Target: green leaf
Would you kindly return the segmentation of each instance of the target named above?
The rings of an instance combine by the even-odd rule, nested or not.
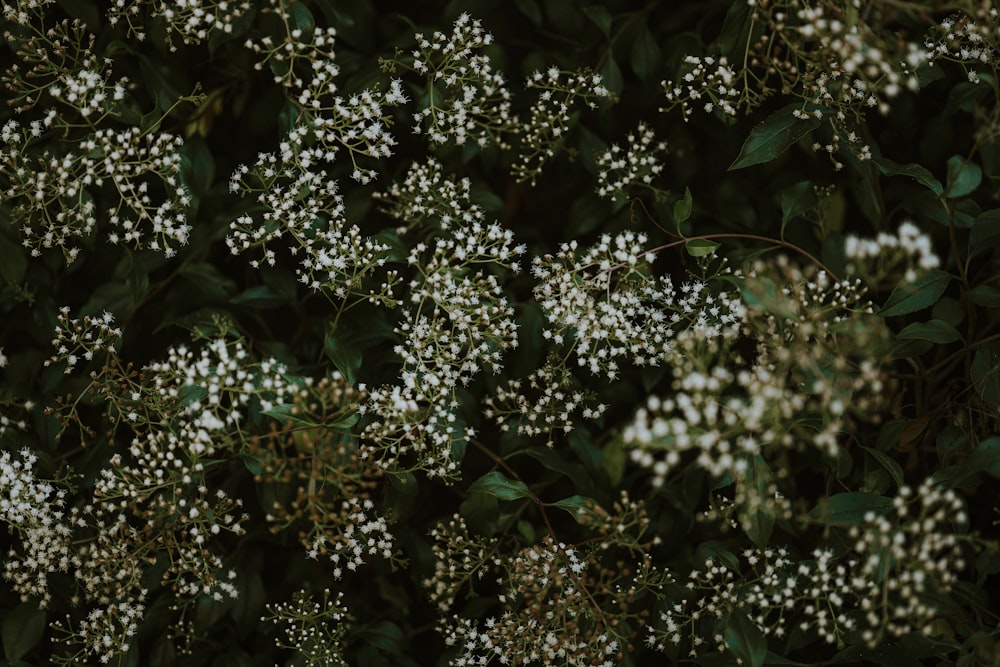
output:
[[[721,244],[712,240],[700,238],[686,240],[685,249],[691,257],[702,257],[712,255]]]
[[[956,425],[946,425],[938,434],[936,438],[936,449],[940,462],[942,466],[947,465],[952,459],[966,447],[969,441],[969,435],[965,430]]]
[[[299,411],[296,405],[290,404],[280,404],[269,410],[263,411],[260,414],[270,417],[283,425],[290,424],[292,428],[314,428],[318,425],[312,421],[302,419],[297,414]]]
[[[361,350],[341,335],[336,326],[332,325],[328,331],[324,343],[324,353],[334,364],[349,384],[354,385],[357,381],[357,373],[362,363],[363,357]]]
[[[29,652],[41,641],[46,629],[46,613],[39,608],[36,602],[30,601],[20,605],[6,615],[0,628],[5,657],[9,660],[18,660]]]
[[[852,525],[862,523],[866,514],[871,511],[878,515],[888,512],[893,506],[892,499],[880,495],[858,492],[849,492],[834,495],[824,500],[809,513],[810,517],[830,525]]]
[[[491,536],[496,532],[499,521],[499,505],[496,496],[481,492],[472,493],[460,504],[459,513],[465,520],[471,530],[482,535]]]
[[[982,400],[990,406],[994,408],[1000,407],[1000,343],[993,342],[978,348],[975,352],[970,369],[971,380]]]
[[[982,284],[971,289],[964,294],[964,298],[970,302],[988,308],[1000,308],[1000,288],[987,284]]]
[[[602,464],[611,482],[612,486],[617,486],[621,481],[624,474],[626,462],[626,454],[623,440],[620,438],[613,438],[601,449],[601,456]]]
[[[730,614],[725,630],[725,641],[728,648],[740,661],[742,665],[748,665],[752,667],[761,667],[767,655],[767,643],[766,639],[761,631],[742,609],[737,609]]]
[[[686,187],[683,197],[675,202],[673,206],[673,216],[676,228],[678,234],[681,234],[680,225],[690,218],[693,208],[693,201],[690,189]]]
[[[791,146],[818,126],[822,122],[811,114],[805,119],[797,118],[794,113],[801,110],[801,104],[791,104],[775,112],[768,118],[752,130],[735,161],[729,167],[730,171],[768,162],[775,159]]]
[[[944,195],[949,198],[956,198],[970,194],[978,188],[982,180],[982,170],[980,166],[956,154],[947,160],[947,185],[944,191]]]
[[[943,293],[952,279],[951,275],[943,271],[934,269],[920,276],[912,283],[904,280],[894,289],[885,305],[879,313],[884,317],[907,314],[927,308],[933,305]]]
[[[288,304],[289,298],[287,294],[280,293],[268,285],[259,285],[250,288],[232,298],[230,303],[256,309],[264,309],[278,307]]]
[[[874,161],[883,175],[890,176],[902,175],[910,177],[933,192],[937,195],[941,195],[945,191],[940,182],[933,176],[929,170],[918,164],[908,164],[900,165],[886,158],[879,158]]]
[[[643,81],[655,74],[662,59],[661,51],[648,27],[643,27],[639,32],[637,37],[633,43],[630,55],[630,64],[637,77]]]
[[[619,95],[622,91],[624,84],[621,70],[614,58],[608,57],[600,73],[602,76],[602,82],[605,88],[613,95]]]
[[[814,189],[814,184],[810,181],[800,181],[784,189],[781,194],[782,226],[782,232],[791,220],[817,208],[819,201]]]
[[[776,517],[774,510],[765,504],[761,504],[743,513],[742,518],[744,522],[747,535],[756,545],[762,548],[769,544]],[[771,492],[773,476],[769,467],[761,455],[757,454],[750,458],[746,478],[739,483],[747,487],[747,497],[753,497],[766,498]]]
[[[315,27],[315,20],[313,15],[304,2],[294,2],[287,5],[291,12],[292,24],[293,28],[301,30],[304,34],[308,34],[312,33]]]
[[[536,0],[514,0],[514,5],[533,25],[538,26],[542,23],[542,14]]]
[[[984,251],[1000,248],[1000,209],[990,209],[980,214],[971,227],[968,241],[966,262]]]
[[[364,626],[358,633],[358,636],[371,645],[386,653],[397,653],[403,646],[404,640],[404,636],[403,632],[398,625],[390,621],[383,620],[373,625]]]
[[[4,235],[0,233],[0,277],[9,285],[19,285],[23,279],[27,268],[27,257],[24,249],[18,244],[10,240]]]
[[[531,492],[523,482],[509,479],[502,473],[498,471],[492,471],[475,481],[468,489],[469,493],[478,492],[487,494],[502,500],[515,500],[519,498],[533,498]]]
[[[583,13],[601,30],[605,37],[609,37],[612,21],[612,17],[607,8],[602,5],[591,5],[582,8]]]
[[[889,473],[898,488],[904,486],[904,476],[902,468],[900,464],[883,452],[863,445],[863,449],[870,455],[877,460],[881,466]]]
[[[597,502],[591,498],[579,495],[574,495],[552,503],[546,503],[547,506],[560,508],[572,515],[579,522],[584,516],[599,517],[602,515],[594,509],[599,507]]]
[[[945,344],[964,340],[961,333],[953,326],[939,319],[933,319],[927,322],[910,324],[897,334],[897,339],[908,339],[928,341],[938,344]]]

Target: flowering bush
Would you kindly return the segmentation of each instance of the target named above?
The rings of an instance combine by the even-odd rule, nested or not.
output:
[[[456,665],[988,665],[1000,662],[1000,537],[1000,207],[1000,14],[986,1],[695,0],[673,3],[573,0],[333,3],[318,0],[2,0],[4,57],[0,139],[0,517],[3,524],[0,637],[5,665]]]

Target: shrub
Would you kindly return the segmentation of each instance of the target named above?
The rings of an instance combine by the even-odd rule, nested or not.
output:
[[[1000,16],[988,1],[715,0],[669,3],[521,0],[511,3],[339,3],[316,0],[183,1],[14,0],[3,3],[5,105],[0,115],[0,517],[6,525],[0,606],[3,652],[9,665],[308,665],[997,664],[997,479],[1000,475],[1000,214],[993,185],[1000,176]]]

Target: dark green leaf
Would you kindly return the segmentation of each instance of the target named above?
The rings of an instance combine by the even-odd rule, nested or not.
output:
[[[547,503],[546,505],[563,509],[579,521],[585,516],[598,517],[602,515],[598,512],[594,510],[599,507],[597,502],[591,498],[579,495],[575,495],[552,503]]]
[[[459,513],[467,523],[471,530],[482,535],[491,536],[496,532],[499,520],[499,507],[498,500],[494,495],[482,492],[476,492],[471,494],[460,504]]]
[[[725,17],[717,42],[719,48],[722,54],[732,58],[745,51],[747,36],[751,23],[751,17],[754,12],[748,2],[735,2],[730,5]]]
[[[626,454],[624,444],[621,438],[613,438],[601,449],[601,457],[603,466],[611,482],[612,486],[617,486],[622,479],[624,473],[626,461]]]
[[[936,438],[936,449],[941,465],[947,465],[955,455],[959,454],[969,444],[969,436],[967,432],[957,425],[946,425],[938,434]]]
[[[585,25],[582,13],[576,3],[563,0],[544,0],[543,4],[546,16],[559,32],[565,35],[571,35],[575,38],[579,37]]]
[[[937,195],[941,195],[945,191],[940,182],[933,176],[929,170],[918,164],[906,164],[900,165],[886,158],[879,158],[874,161],[882,174],[889,176],[894,176],[898,175],[907,176],[913,179],[930,190]]]
[[[275,289],[268,285],[259,285],[250,288],[232,298],[229,303],[257,309],[262,309],[278,307],[288,304],[288,295],[279,293]]]
[[[694,257],[702,257],[712,255],[721,244],[710,239],[694,238],[685,242],[685,249],[690,256]]]
[[[10,660],[18,660],[29,652],[41,641],[46,629],[46,613],[39,608],[37,602],[31,601],[22,604],[7,614],[0,627],[0,633],[6,658]]]
[[[600,72],[603,79],[602,83],[607,90],[613,95],[619,95],[622,91],[624,85],[623,78],[620,68],[614,58],[608,57]]]
[[[899,463],[881,451],[863,445],[863,449],[877,461],[890,475],[898,488],[903,486],[905,482],[902,468]]]
[[[928,341],[939,344],[945,344],[964,340],[961,333],[953,326],[939,319],[933,319],[927,322],[919,323],[913,323],[907,326],[897,335],[897,339],[911,339]]]
[[[977,217],[970,230],[967,251],[966,261],[970,260],[977,255],[986,251],[1000,248],[1000,209],[991,209],[984,212]]]
[[[797,118],[794,113],[802,110],[800,104],[791,104],[775,112],[767,119],[753,129],[734,162],[729,167],[729,171],[769,162],[777,157],[803,137],[807,135],[820,124],[820,120],[811,115],[804,119]]]
[[[944,195],[949,198],[957,198],[971,193],[978,188],[982,180],[982,169],[976,164],[961,156],[956,155],[949,158],[947,165],[947,185],[944,191]]]
[[[885,317],[912,313],[932,306],[943,293],[952,279],[948,273],[940,270],[932,270],[920,276],[912,283],[904,280],[894,289],[885,305],[879,313]]]
[[[507,478],[504,474],[498,471],[492,471],[475,481],[468,489],[469,493],[479,492],[491,495],[502,500],[515,500],[519,498],[532,498],[531,492],[523,482]]]
[[[315,27],[315,20],[311,12],[304,2],[294,2],[289,4],[288,9],[290,9],[293,29],[301,30],[306,35],[312,33]]]
[[[644,27],[638,32],[638,36],[633,43],[630,56],[630,62],[632,69],[640,80],[645,81],[652,75],[656,74],[662,58],[661,52],[652,34],[648,28]]]
[[[683,197],[675,202],[673,206],[673,216],[677,233],[681,235],[681,225],[690,218],[693,208],[693,199],[689,188],[685,187],[685,192]]]
[[[834,495],[825,500],[821,500],[819,505],[810,512],[810,517],[831,525],[850,525],[862,523],[867,512],[873,512],[877,515],[886,513],[894,506],[891,498],[873,494],[858,492],[849,492]]]
[[[971,380],[982,400],[994,409],[1000,406],[1000,343],[994,342],[978,348],[974,354],[970,370]]]
[[[540,25],[542,21],[542,14],[539,8],[536,0],[514,0],[514,5],[524,16],[528,18],[531,23],[536,26]]]
[[[612,17],[607,8],[602,5],[591,5],[582,8],[583,13],[601,30],[605,37],[609,37],[612,21]]]
[[[346,337],[341,335],[337,328],[329,327],[324,343],[324,353],[334,364],[349,384],[354,385],[357,381],[357,373],[361,366],[363,358],[362,352],[350,341]]]
[[[27,256],[24,248],[8,239],[5,235],[0,234],[0,276],[8,285],[19,285],[23,279],[27,268]]]
[[[967,301],[990,309],[1000,308],[1000,288],[993,285],[985,284],[977,286],[966,292],[964,296]]]
[[[731,614],[727,622],[725,632],[725,641],[728,648],[740,661],[742,665],[748,665],[752,667],[761,667],[767,655],[767,641],[762,632],[742,609],[736,609]]]
[[[800,181],[782,190],[781,196],[782,224],[782,232],[790,221],[810,211],[815,210],[818,205],[819,201],[814,189],[814,184],[810,181]]]

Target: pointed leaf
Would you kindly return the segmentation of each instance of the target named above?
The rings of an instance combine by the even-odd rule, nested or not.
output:
[[[885,305],[879,314],[885,317],[911,313],[924,309],[933,305],[943,293],[952,279],[948,273],[940,270],[933,270],[922,275],[912,282],[903,281],[894,289]]]
[[[797,118],[794,113],[801,110],[801,105],[791,104],[777,111],[752,130],[735,161],[729,166],[730,171],[768,162],[776,158],[800,139],[819,126],[821,120],[810,114],[806,119]]]
[[[957,155],[950,157],[947,163],[947,186],[943,194],[949,198],[957,198],[971,193],[978,188],[982,180],[982,170],[980,166],[961,156]]]
[[[509,479],[502,473],[498,471],[492,471],[474,482],[468,489],[469,493],[478,492],[488,494],[502,500],[515,500],[519,498],[532,498],[531,492],[523,482]]]

